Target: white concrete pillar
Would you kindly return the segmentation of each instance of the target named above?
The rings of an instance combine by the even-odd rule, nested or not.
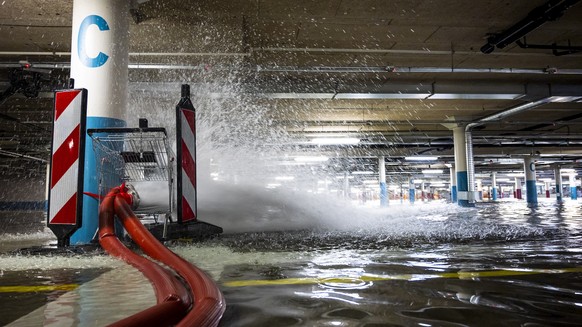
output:
[[[468,175],[465,128],[462,126],[458,126],[453,129],[455,164],[457,183],[457,194],[458,204],[465,207],[474,206],[472,202],[472,198],[469,194]]]
[[[70,77],[75,80],[75,88],[84,88],[88,89],[87,108],[87,128],[120,127],[125,127],[124,115],[127,105],[129,27],[129,1],[123,0],[102,0],[98,1],[74,0],[73,7]],[[71,236],[71,244],[86,244],[92,240],[98,227],[98,201],[89,199],[83,204],[82,227]],[[95,157],[91,139],[87,137],[85,156],[84,175],[85,192],[99,193],[97,172],[100,159]],[[106,176],[103,184],[113,184],[106,187],[112,187],[119,183],[119,176]]]
[[[562,201],[563,199],[563,194],[562,179],[560,166],[556,166],[554,169],[555,182],[556,186],[556,200],[558,201]]]
[[[380,203],[382,207],[388,206],[388,198],[386,180],[385,161],[385,157],[383,156],[378,156],[379,175],[380,197]]]

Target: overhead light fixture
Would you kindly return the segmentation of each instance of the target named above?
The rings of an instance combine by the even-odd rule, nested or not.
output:
[[[511,177],[525,177],[525,173],[509,173],[505,174],[506,176]]]
[[[262,94],[262,97],[270,99],[332,99],[335,93],[296,93],[266,93]]]
[[[364,175],[373,174],[376,172],[372,171],[356,171],[352,172],[352,174],[357,175]]]
[[[315,138],[311,140],[312,145],[313,144],[322,145],[354,145],[359,143],[361,139],[357,138],[343,138],[340,137],[336,138]]]
[[[443,170],[441,169],[426,169],[421,171],[423,172],[421,173],[426,174],[442,174],[443,172]]]
[[[430,95],[429,99],[458,100],[513,100],[521,97],[525,94],[519,93],[497,94],[472,94],[450,93],[434,93],[436,94]]]
[[[329,158],[325,156],[298,156],[300,157],[295,157],[294,160],[298,162],[324,162],[328,160]]]
[[[409,156],[404,158],[406,159],[404,160],[411,161],[433,161],[438,159],[438,157],[436,156]]]
[[[339,93],[335,95],[334,99],[424,99],[431,95],[428,92],[426,93]]]
[[[287,181],[294,180],[295,177],[291,176],[279,176],[275,177],[276,180],[283,181]]]

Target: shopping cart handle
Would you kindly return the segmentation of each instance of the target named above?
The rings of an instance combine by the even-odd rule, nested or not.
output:
[[[161,127],[149,127],[147,128],[97,128],[87,129],[87,133],[90,137],[94,134],[103,133],[115,133],[119,134],[128,133],[151,132],[161,132],[165,134],[167,137],[167,133],[165,128]]]

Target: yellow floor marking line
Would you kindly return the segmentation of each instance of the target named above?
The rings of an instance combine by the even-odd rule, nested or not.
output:
[[[59,285],[47,285],[25,286],[0,286],[0,293],[29,293],[39,292],[62,291],[71,291],[79,287],[79,284],[61,284]]]
[[[360,284],[365,282],[399,280],[408,281],[415,281],[440,278],[446,278],[467,279],[489,277],[499,277],[542,274],[556,274],[582,272],[582,267],[573,267],[571,268],[547,269],[527,269],[505,270],[475,271],[465,271],[442,273],[420,274],[377,275],[364,275],[357,277],[310,278],[290,278],[270,280],[244,280],[230,281],[222,283],[223,286],[230,287],[265,286],[272,285],[290,285],[313,284]]]

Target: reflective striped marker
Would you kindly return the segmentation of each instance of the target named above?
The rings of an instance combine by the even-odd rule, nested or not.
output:
[[[81,214],[83,194],[83,167],[85,148],[86,113],[87,103],[87,91],[83,89],[60,90],[55,92],[55,105],[50,173],[50,185],[48,213],[48,227],[57,235],[59,247],[68,245],[70,235],[81,226]]]
[[[177,128],[177,197],[178,201],[177,208],[177,222],[182,223],[192,221],[196,221],[197,217],[196,175],[196,138],[195,115],[195,109],[190,99],[190,92],[189,85],[182,85],[182,92],[181,99],[176,108]]]

